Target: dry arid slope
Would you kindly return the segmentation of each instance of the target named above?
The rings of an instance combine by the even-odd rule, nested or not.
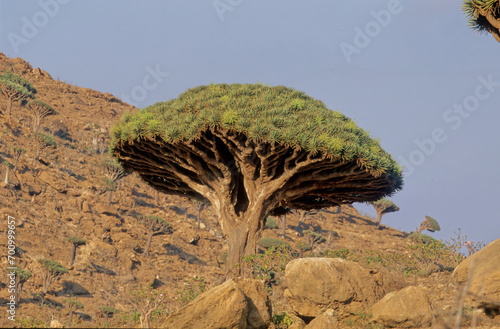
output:
[[[166,294],[165,313],[174,311],[200,291],[200,282],[207,288],[221,283],[224,279],[223,253],[227,250],[226,243],[211,207],[203,211],[201,229],[197,228],[195,206],[187,200],[178,197],[158,195],[135,175],[129,175],[121,180],[120,188],[113,194],[112,203],[108,204],[103,181],[104,175],[100,163],[106,157],[109,129],[126,111],[139,111],[110,94],[75,86],[53,79],[50,74],[18,58],[10,59],[0,53],[0,70],[12,71],[31,82],[37,90],[36,97],[51,105],[58,113],[46,118],[41,124],[43,132],[53,137],[58,147],[44,149],[39,160],[34,161],[36,151],[33,143],[31,122],[28,110],[15,102],[10,118],[0,114],[0,162],[14,163],[14,148],[23,148],[26,152],[21,155],[15,174],[11,170],[9,182],[0,184],[0,265],[3,270],[7,267],[7,216],[12,216],[16,222],[16,264],[34,274],[25,284],[16,318],[23,321],[13,324],[2,310],[0,327],[47,326],[53,318],[68,324],[69,312],[64,303],[65,298],[73,296],[85,306],[73,316],[72,325],[82,327],[102,327],[106,321],[121,327],[137,325],[134,318],[124,316],[138,309],[132,302],[130,290],[137,287],[151,285],[158,291]],[[360,215],[354,207],[344,206],[341,210],[329,209],[307,217],[298,229],[299,215],[294,213],[287,216],[286,240],[292,247],[307,240],[296,231],[303,229],[313,230],[328,239],[306,255],[318,253],[325,249],[344,249],[402,254],[408,242],[407,234],[385,226],[377,228],[372,219]],[[420,284],[426,288],[437,306],[445,311],[452,308],[457,286],[451,281],[449,271],[425,277],[388,277],[386,290],[398,289],[410,284]],[[69,273],[62,276],[51,286],[43,308],[37,295],[42,290],[42,269],[38,258],[53,259],[69,269]],[[174,234],[153,236],[150,256],[143,253],[147,237],[145,228],[138,219],[142,215],[156,215],[168,221],[174,228]],[[70,267],[71,245],[66,239],[70,236],[77,236],[85,240],[86,244],[78,248],[74,264]],[[9,294],[6,288],[7,276],[1,275],[0,309],[5,310]],[[112,306],[122,313],[108,320],[97,310],[102,306]],[[278,288],[273,295],[276,312],[288,311]],[[278,220],[279,229],[266,229],[261,236],[271,238],[281,238],[283,224]],[[1,183],[6,173],[6,166],[0,166]],[[5,109],[6,101],[0,98],[0,109]],[[161,314],[153,325],[162,324]],[[363,322],[354,322],[353,326],[363,326]]]

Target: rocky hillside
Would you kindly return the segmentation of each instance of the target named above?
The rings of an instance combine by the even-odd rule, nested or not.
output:
[[[20,75],[37,89],[36,97],[52,106],[58,114],[47,116],[41,123],[41,132],[52,137],[56,145],[39,150],[34,142],[32,121],[29,110],[15,102],[10,117],[0,114],[0,164],[0,228],[1,232],[8,232],[7,220],[10,215],[15,220],[15,264],[33,274],[24,285],[20,306],[16,311],[16,324],[9,320],[7,312],[2,312],[0,327],[48,326],[53,318],[71,327],[138,326],[139,307],[149,298],[136,295],[135,290],[152,286],[153,292],[164,294],[165,298],[152,320],[152,326],[161,326],[166,315],[177,310],[207,289],[224,281],[224,255],[228,248],[211,206],[202,211],[199,225],[197,205],[179,197],[159,195],[133,174],[123,177],[109,200],[102,163],[106,156],[110,128],[126,111],[139,111],[110,94],[70,85],[52,78],[50,74],[18,58],[10,59],[0,53],[0,69]],[[355,208],[347,206],[340,209],[327,209],[311,214],[288,214],[284,223],[280,217],[269,221],[267,229],[262,232],[262,248],[281,239],[290,247],[281,250],[288,259],[316,255],[350,257],[380,273],[380,294],[417,284],[430,295],[436,314],[451,313],[456,298],[457,286],[441,264],[429,264],[426,275],[414,275],[403,268],[393,269],[388,256],[409,254],[412,243],[407,234],[385,226],[377,227],[372,219],[360,215]],[[292,322],[305,324],[287,303],[285,296],[286,280],[278,268],[269,278],[249,269],[246,275],[264,279],[272,301],[275,326],[285,328]],[[167,221],[173,228],[173,233],[153,236],[149,255],[144,252],[149,233],[142,220],[145,216],[157,216]],[[67,268],[68,272],[56,278],[45,295],[41,293],[47,282],[41,258],[53,260]],[[353,327],[365,327],[367,323],[359,312],[343,313],[341,320]],[[8,235],[2,234],[0,238],[0,263],[3,270],[10,265],[7,256]],[[0,307],[6,310],[9,297],[7,275],[1,277]],[[73,236],[83,239],[86,243],[77,247],[75,261],[71,263],[73,244],[67,240]],[[82,304],[73,313],[69,298]],[[0,110],[6,108],[6,99],[0,97]],[[284,265],[274,259],[281,271]],[[249,260],[250,269],[257,262]],[[5,182],[8,165],[11,169]]]

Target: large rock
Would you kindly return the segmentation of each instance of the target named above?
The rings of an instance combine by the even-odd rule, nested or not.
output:
[[[489,313],[500,314],[500,307],[494,303],[488,302],[488,300],[493,301],[500,301],[500,238],[489,244],[481,250],[463,261],[453,272],[453,276],[455,280],[462,284],[467,282],[471,273],[472,275],[470,283],[469,292],[473,293],[472,299],[478,302],[480,308],[484,308]],[[486,298],[480,298],[481,295]]]
[[[388,327],[407,328],[422,327],[426,327],[430,326],[433,316],[433,314],[427,294],[421,287],[410,286],[398,291],[389,293],[371,308],[372,316],[372,320]]]
[[[193,301],[176,312],[168,316],[164,324],[164,328],[200,328],[213,329],[217,328],[260,329],[266,328],[270,325],[271,311],[271,305],[268,297],[263,288],[262,282],[255,280],[236,279],[228,281],[206,292],[199,296]]]
[[[374,303],[383,296],[383,290],[378,281],[378,274],[362,267],[357,263],[338,258],[304,258],[291,261],[287,266],[285,272],[287,287],[285,294],[288,303],[297,315],[307,321],[320,315],[328,309],[333,309],[340,314],[344,311],[352,313],[357,311],[366,306]]]
[[[336,318],[335,317],[335,313],[333,309],[328,309],[309,323],[305,328],[306,329],[327,329],[338,328],[339,324]]]

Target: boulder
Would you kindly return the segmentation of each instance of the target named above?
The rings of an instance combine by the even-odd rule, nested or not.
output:
[[[236,328],[240,329],[261,328],[269,328],[271,313],[269,297],[264,292],[262,282],[256,280],[244,279],[237,279],[228,281],[207,291],[199,296],[193,301],[174,313],[168,316],[164,324],[165,328],[204,328],[208,329],[223,328]]]
[[[305,328],[306,329],[330,329],[336,327],[338,327],[338,322],[335,317],[334,315],[335,313],[333,309],[328,309],[309,323]]]
[[[271,302],[267,293],[265,292],[263,284],[261,281],[249,279],[236,279],[235,281],[244,294],[245,294],[248,305],[247,328],[267,328],[272,319],[272,309]]]
[[[407,328],[424,327],[430,326],[433,318],[433,314],[428,297],[423,288],[410,286],[398,291],[389,293],[371,307],[372,317],[372,321],[380,323],[387,327]]]
[[[464,260],[453,272],[453,278],[457,281],[462,284],[466,283],[471,275],[469,290],[473,295],[472,298],[477,303],[480,308],[484,308],[487,314],[500,314],[500,306],[492,301],[500,302],[500,238],[489,244],[481,250]]]
[[[357,263],[338,258],[304,258],[290,261],[285,270],[285,276],[287,284],[287,288],[284,293],[288,303],[296,314],[308,322],[331,308],[337,311],[353,313],[374,303],[383,296],[383,290],[379,282],[379,276],[375,272],[364,268]]]

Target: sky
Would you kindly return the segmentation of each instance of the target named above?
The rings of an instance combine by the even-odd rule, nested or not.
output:
[[[174,98],[189,88],[210,83],[262,83],[292,87],[324,102],[328,108],[342,112],[371,134],[405,169],[405,186],[391,198],[401,211],[385,215],[381,223],[405,231],[413,231],[428,214],[439,222],[442,231],[427,234],[446,241],[459,232],[470,240],[488,243],[500,237],[499,199],[500,195],[500,133],[497,128],[500,121],[500,69],[497,65],[500,46],[491,35],[480,35],[470,30],[458,0],[365,0],[361,1],[233,0],[152,1],[112,0],[64,0],[14,1],[0,0],[0,51],[9,57],[19,57],[50,73],[54,79],[112,94],[140,108]],[[354,204],[360,211],[375,216],[373,206]]]

